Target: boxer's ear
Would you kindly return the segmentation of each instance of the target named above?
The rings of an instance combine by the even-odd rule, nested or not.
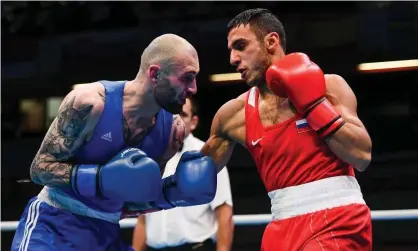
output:
[[[148,70],[148,76],[151,80],[153,83],[157,83],[158,82],[158,78],[160,70],[160,67],[157,65],[151,65]]]
[[[280,39],[278,33],[276,32],[272,32],[268,34],[265,37],[264,41],[266,45],[268,53],[274,53],[277,49],[280,43]]]

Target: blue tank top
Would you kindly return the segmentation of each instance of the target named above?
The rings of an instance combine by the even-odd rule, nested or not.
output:
[[[81,147],[75,156],[74,164],[103,164],[110,160],[120,151],[129,147],[125,144],[123,132],[123,115],[122,111],[123,93],[125,82],[99,81],[104,85],[106,96],[104,109],[99,121],[94,130],[90,141]],[[159,157],[163,155],[167,148],[172,127],[173,115],[165,110],[161,109],[156,118],[155,124],[143,139],[137,148],[141,149],[150,157],[155,160]],[[80,201],[89,207],[96,210],[112,213],[121,211],[124,203],[119,201],[115,201],[105,198],[91,198],[87,199],[78,195],[71,188],[61,188],[71,197]]]

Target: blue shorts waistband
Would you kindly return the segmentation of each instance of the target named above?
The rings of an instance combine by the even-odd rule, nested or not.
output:
[[[80,215],[107,221],[113,223],[118,223],[121,218],[121,212],[113,213],[102,212],[89,207],[83,203],[75,199],[70,197],[59,189],[49,187],[45,186],[38,195],[38,200],[44,202],[53,207],[69,211],[69,212]]]

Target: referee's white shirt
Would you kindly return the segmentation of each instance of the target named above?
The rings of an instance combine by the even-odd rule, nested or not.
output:
[[[147,245],[153,248],[173,247],[187,243],[194,243],[201,242],[211,237],[216,242],[216,235],[218,226],[215,212],[215,208],[225,203],[233,206],[229,177],[226,166],[218,173],[217,188],[216,196],[213,201],[208,204],[188,207],[180,207],[147,214],[145,215],[146,227],[146,241]],[[185,151],[195,150],[199,150],[203,147],[204,142],[195,137],[191,133],[185,138],[182,151],[178,153],[171,159],[167,163],[163,177],[174,174],[179,160],[181,156]]]

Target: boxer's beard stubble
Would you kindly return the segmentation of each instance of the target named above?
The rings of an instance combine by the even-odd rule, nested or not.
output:
[[[266,51],[263,55],[261,55],[262,60],[256,65],[258,65],[256,68],[257,76],[252,80],[247,83],[249,84],[247,85],[260,87],[261,86],[266,85],[266,80],[265,76],[267,69],[271,66],[272,62]]]
[[[179,114],[182,110],[183,104],[180,104],[177,100],[177,94],[175,90],[171,86],[169,80],[162,77],[161,78],[156,85],[153,91],[153,94],[154,98],[159,106],[165,110],[171,113],[175,114]]]

